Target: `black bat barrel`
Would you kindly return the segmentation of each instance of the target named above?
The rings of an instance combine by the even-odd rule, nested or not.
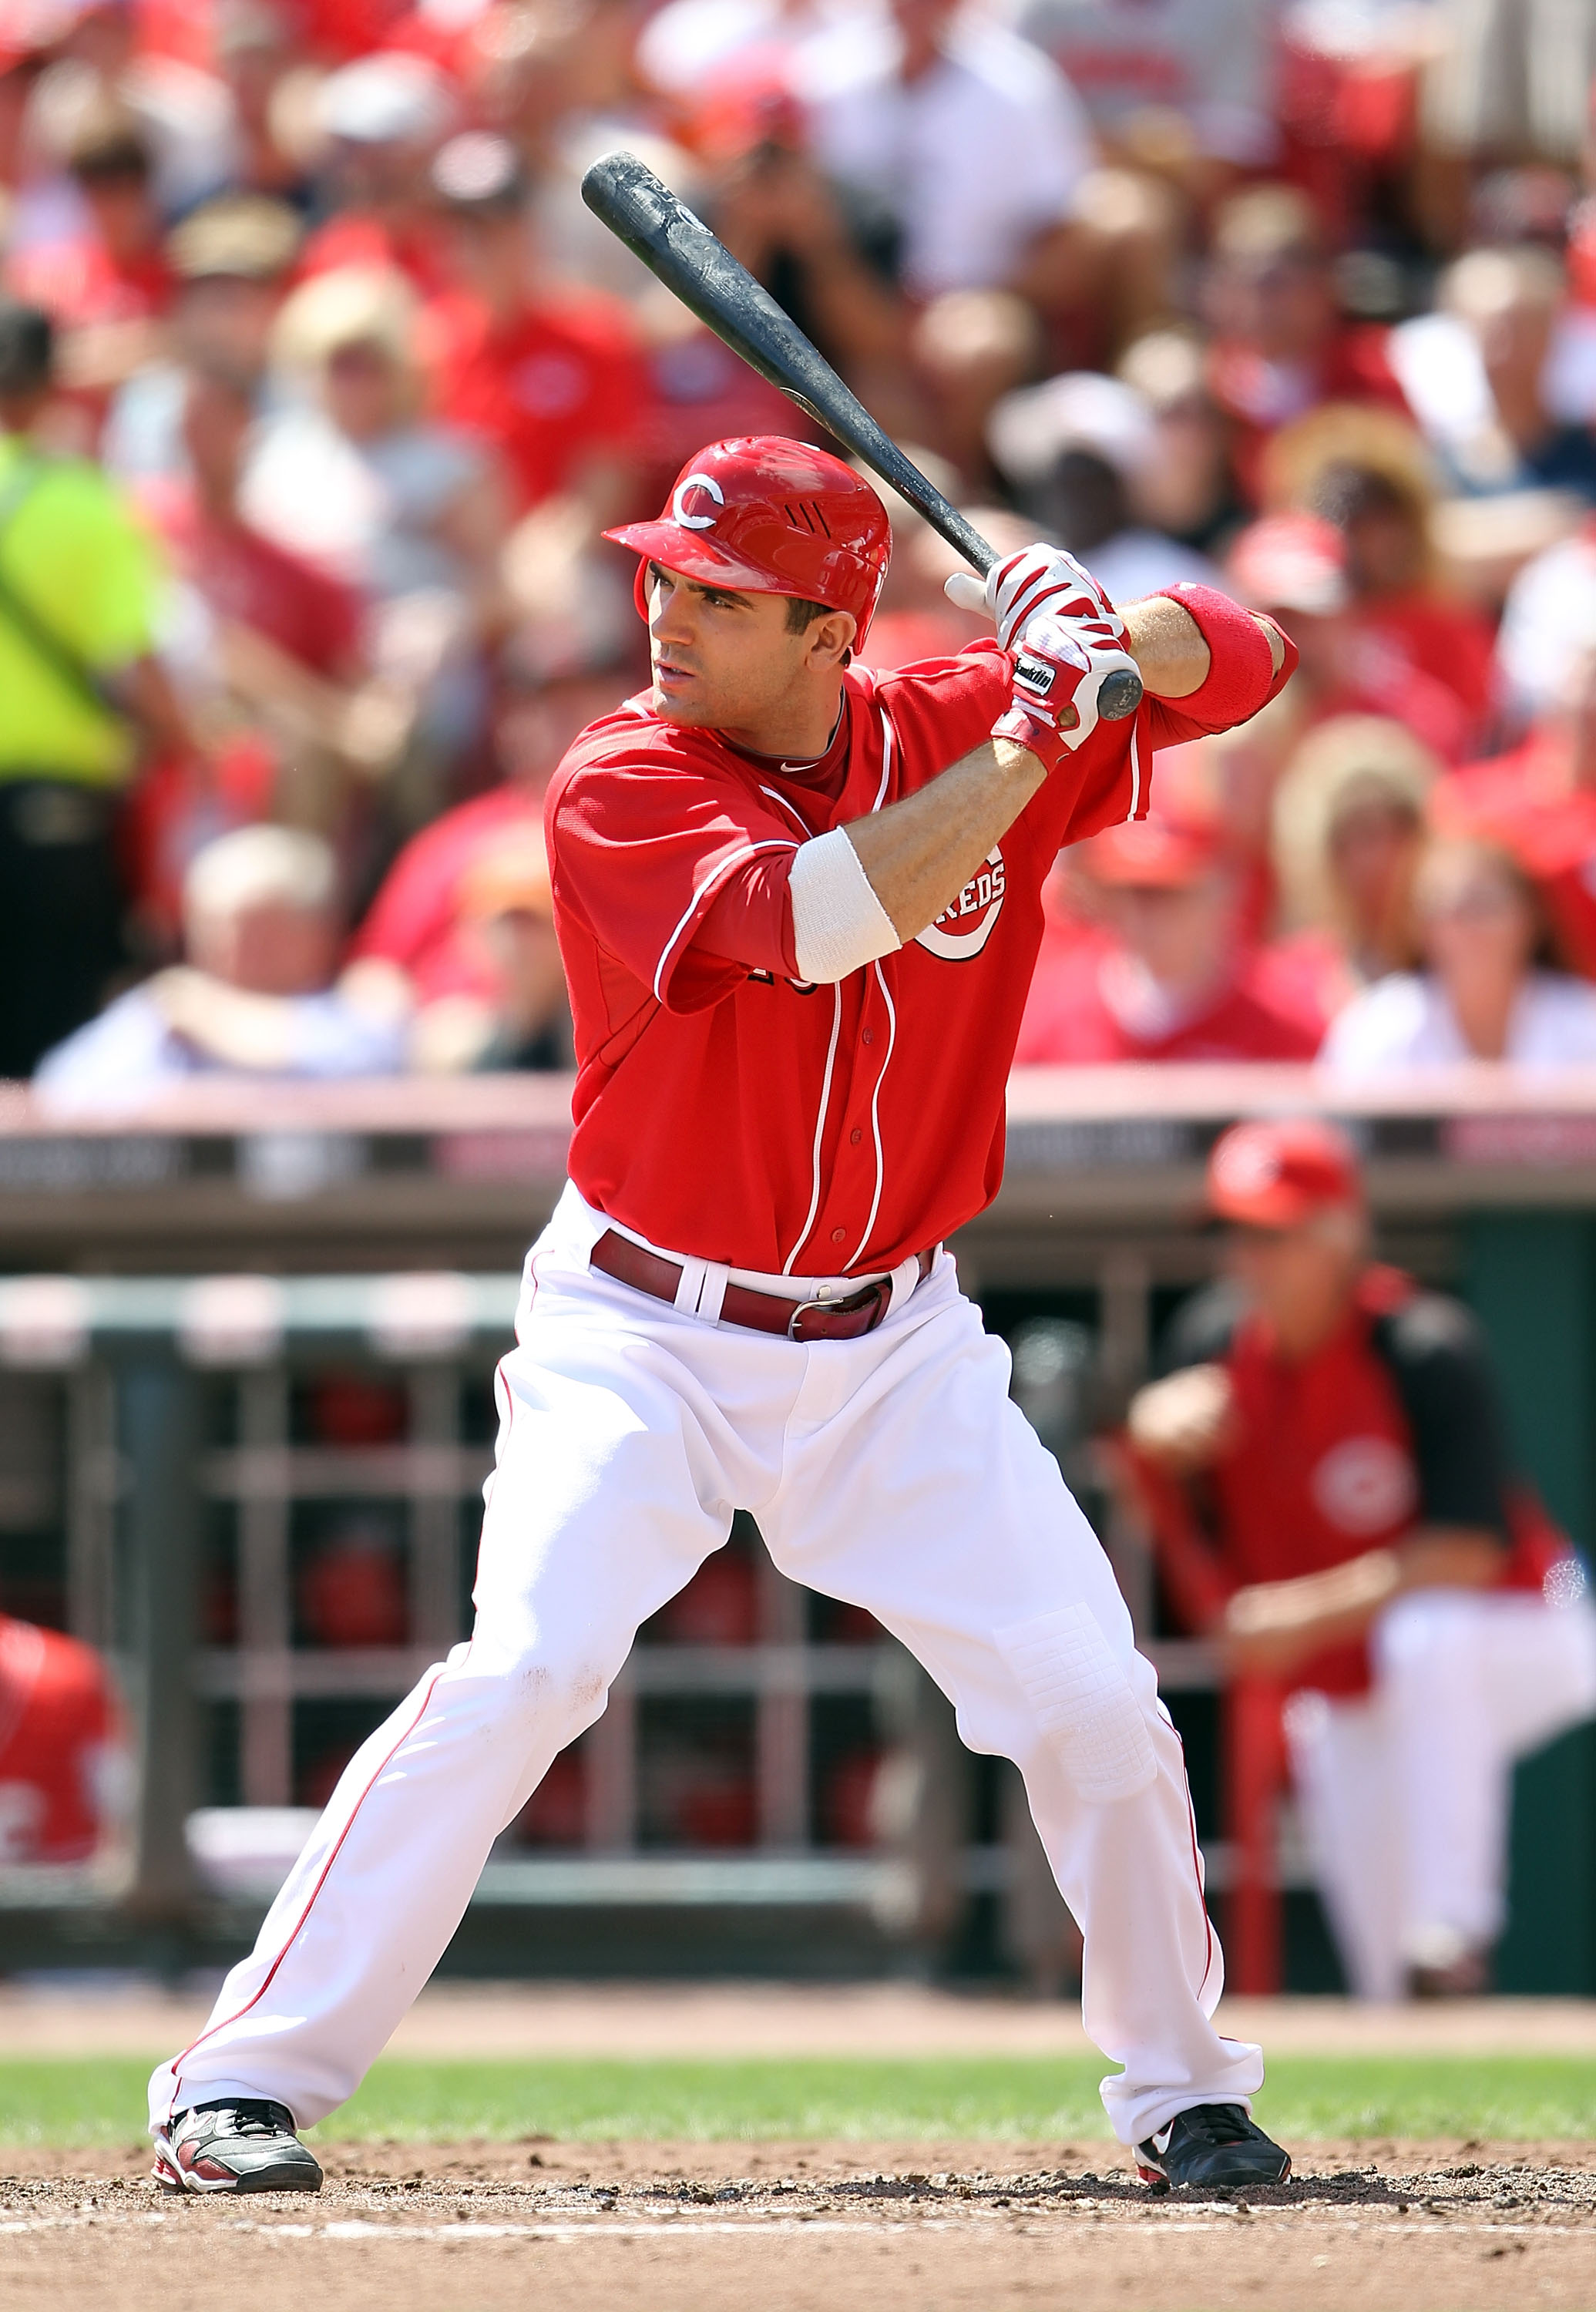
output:
[[[701,221],[636,156],[619,151],[600,158],[588,168],[580,187],[585,204],[691,311],[747,363],[852,451],[921,515],[984,577],[996,557],[995,550],[889,437],[795,323]],[[1121,672],[1105,680],[1098,706],[1106,719],[1122,719],[1137,709],[1143,687],[1136,676]]]

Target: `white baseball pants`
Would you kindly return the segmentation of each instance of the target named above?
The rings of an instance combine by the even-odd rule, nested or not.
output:
[[[1412,1593],[1386,1610],[1372,1633],[1374,1684],[1368,1696],[1339,1700],[1305,1692],[1292,1698],[1285,1721],[1293,1778],[1322,1896],[1354,1992],[1370,2000],[1400,1998],[1410,1966],[1492,1943],[1503,1930],[1513,1764],[1596,1711],[1596,1613],[1583,1597],[1556,1607],[1532,1593],[1436,1590]]]
[[[152,2124],[200,2099],[271,2097],[309,2125],[350,2096],[446,1949],[495,1838],[521,1809],[557,1755],[598,1717],[637,1631],[727,1538],[734,1510],[752,1511],[776,1565],[795,1580],[871,1611],[913,1651],[953,1702],[965,1742],[1018,1763],[1058,1884],[1085,1937],[1083,2018],[1092,2039],[1122,2071],[1103,2082],[1104,2103],[1122,2141],[1137,2141],[1197,2101],[1245,2101],[1262,2082],[1261,2051],[1215,2033],[1222,1957],[1206,1914],[1181,1750],[1101,1546],[1008,1391],[1009,1355],[963,1296],[945,1253],[916,1290],[914,1263],[894,1274],[892,1303],[881,1327],[858,1341],[799,1344],[714,1321],[726,1272],[689,1261],[675,1309],[590,1270],[586,1256],[607,1223],[570,1188],[529,1259],[514,1348],[500,1367],[496,1468],[487,1483],[471,1641],[454,1649],[357,1753],[198,2041],[153,2074]],[[746,1279],[799,1297],[793,1280]]]

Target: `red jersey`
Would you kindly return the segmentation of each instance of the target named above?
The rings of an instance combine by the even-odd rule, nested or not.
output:
[[[179,567],[219,618],[256,630],[311,671],[335,680],[348,675],[357,652],[364,615],[359,594],[322,569],[289,552],[241,521],[215,520],[202,512],[188,494],[143,494],[145,509],[172,548]]]
[[[1232,1587],[1266,1583],[1323,1571],[1402,1540],[1421,1524],[1495,1530],[1504,1542],[1503,1588],[1536,1590],[1568,1546],[1531,1496],[1507,1478],[1493,1388],[1471,1324],[1458,1305],[1421,1292],[1410,1278],[1387,1267],[1368,1269],[1345,1321],[1322,1348],[1299,1362],[1279,1356],[1265,1322],[1250,1316],[1236,1326],[1223,1358],[1234,1390],[1235,1441],[1213,1470],[1222,1568]],[[1370,1680],[1366,1643],[1361,1641],[1323,1651],[1296,1674],[1297,1683],[1336,1694],[1361,1692]]]
[[[0,1862],[66,1862],[87,1860],[99,1843],[101,1821],[101,1782],[107,1749],[119,1733],[119,1717],[103,1662],[91,1648],[59,1633],[0,1615]]]
[[[667,724],[640,697],[589,727],[566,758],[548,791],[545,819],[557,929],[572,997],[578,1067],[570,1176],[589,1203],[660,1247],[752,1271],[821,1276],[885,1270],[950,1234],[991,1201],[1003,1174],[1005,1083],[1043,929],[1042,887],[1061,845],[1146,811],[1153,748],[1206,731],[1205,687],[1174,706],[1149,696],[1134,719],[1101,725],[1033,797],[945,914],[907,945],[833,985],[798,982],[787,878],[799,844],[915,793],[984,740],[1009,699],[1013,661],[992,642],[885,675],[850,667],[832,746],[818,763],[794,766],[742,754],[715,733]]]
[[[640,455],[653,394],[641,346],[627,310],[619,302],[592,292],[574,292],[531,302],[506,328],[496,328],[485,304],[460,293],[440,298],[429,308],[425,321],[437,408],[452,423],[482,434],[500,448],[514,478],[522,510],[569,486],[585,460],[599,458],[634,460]]]
[[[1020,1064],[1089,1064],[1116,1062],[1305,1061],[1315,1056],[1323,1033],[1257,983],[1248,965],[1225,980],[1199,1008],[1176,1021],[1157,1029],[1139,1025],[1113,1002],[1113,976],[1126,962],[1118,949],[1082,942],[1044,957],[1034,974],[1014,1057]]]

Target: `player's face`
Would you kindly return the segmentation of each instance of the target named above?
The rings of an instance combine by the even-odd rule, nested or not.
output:
[[[1275,1230],[1234,1226],[1226,1232],[1226,1265],[1248,1300],[1266,1320],[1288,1357],[1311,1353],[1340,1322],[1363,1258],[1362,1230],[1353,1216],[1318,1214],[1294,1227]]]
[[[648,574],[649,627],[653,708],[666,722],[719,730],[758,751],[775,754],[822,751],[826,731],[812,746],[811,730],[818,705],[824,706],[827,730],[835,717],[837,678],[852,639],[854,620],[836,612],[796,634],[791,630],[785,597],[711,587],[652,564]]]

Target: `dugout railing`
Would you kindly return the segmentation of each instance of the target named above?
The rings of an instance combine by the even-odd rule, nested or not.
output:
[[[465,1629],[469,1561],[493,1430],[487,1377],[508,1342],[521,1252],[558,1193],[568,1089],[548,1079],[255,1090],[202,1082],[136,1116],[69,1129],[0,1091],[0,1605],[66,1621],[113,1655],[133,1712],[140,1768],[127,1838],[109,1875],[0,1870],[0,1966],[162,1948],[178,1957],[235,1948],[263,1905],[318,1792],[305,1771],[320,1725],[326,1768]],[[904,1954],[992,1957],[1022,1854],[994,1773],[955,1760],[925,1684],[879,1632],[838,1625],[740,1536],[745,1592],[717,1625],[646,1630],[549,1821],[495,1851],[456,1957],[485,1966],[879,1966]],[[1582,1545],[1596,1520],[1596,1071],[1522,1081],[1487,1068],[1433,1079],[1421,1097],[1332,1101],[1305,1070],[1035,1071],[1013,1081],[1004,1191],[955,1248],[990,1323],[1019,1344],[1061,1331],[1086,1343],[1065,1406],[1041,1390],[1027,1406],[1092,1501],[1201,1778],[1215,1668],[1205,1647],[1166,1628],[1144,1537],[1099,1484],[1081,1432],[1111,1420],[1144,1370],[1162,1318],[1214,1260],[1197,1221],[1202,1161],[1215,1134],[1237,1115],[1329,1106],[1364,1143],[1383,1251],[1473,1300],[1493,1335],[1522,1456]],[[1579,1734],[1521,1777],[1505,1983],[1521,1989],[1596,1990],[1596,1756]],[[399,1538],[404,1631],[341,1645],[303,1627],[303,1561],[340,1502]],[[723,1729],[723,1787],[672,1817],[660,1768],[693,1723]],[[329,1372],[387,1393],[389,1426],[323,1434],[305,1414],[306,1390]],[[1306,1880],[1285,1817],[1277,1865],[1288,1888]],[[1223,1889],[1228,1859],[1209,1822],[1210,1884]]]

